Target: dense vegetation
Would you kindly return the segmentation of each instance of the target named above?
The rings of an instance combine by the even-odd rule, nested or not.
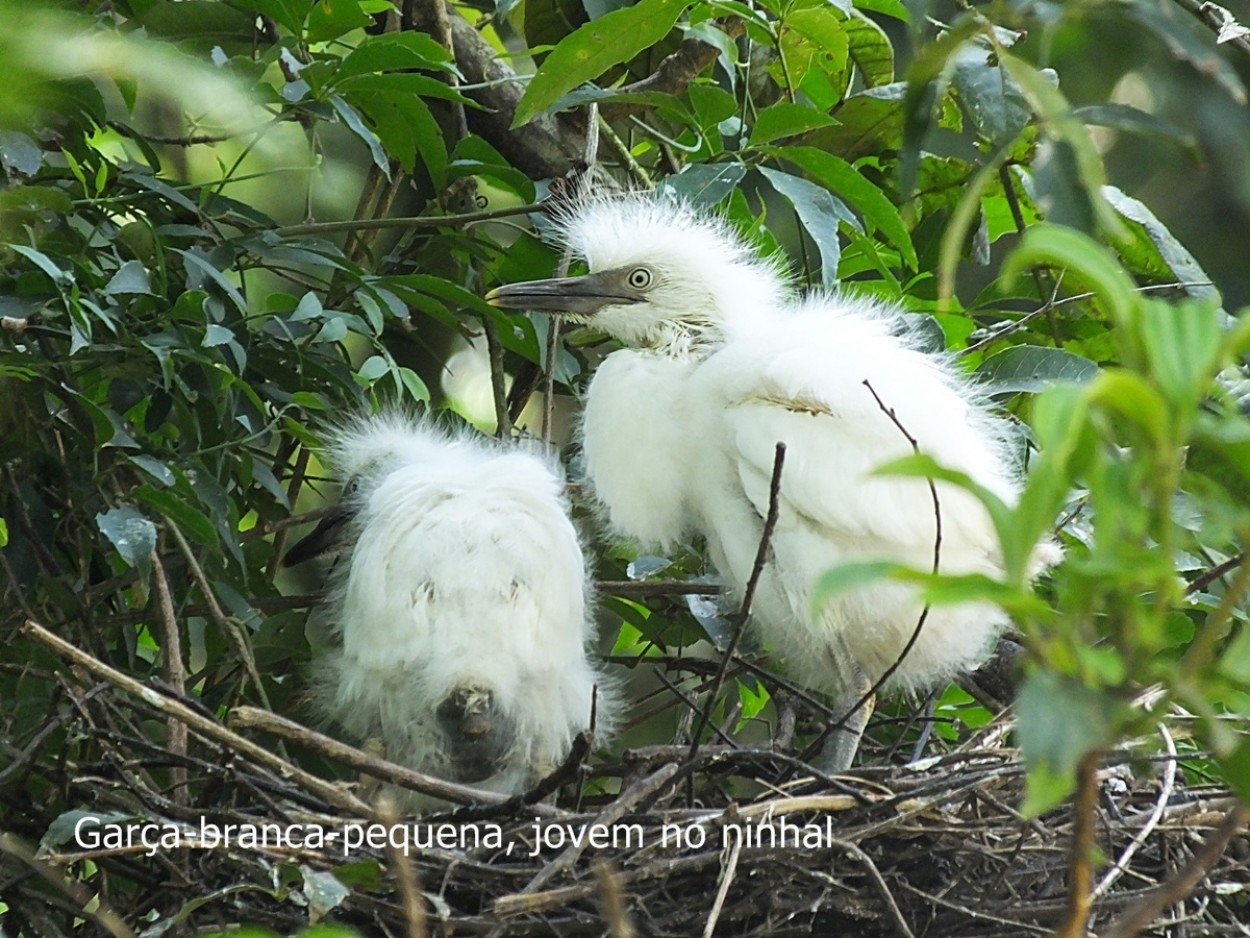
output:
[[[302,719],[300,688],[313,650],[304,629],[314,585],[278,568],[292,518],[325,498],[315,442],[327,416],[392,401],[427,404],[489,432],[563,435],[603,337],[573,330],[549,358],[546,322],[488,307],[481,295],[497,284],[551,275],[561,258],[534,230],[535,203],[582,171],[717,206],[766,250],[784,250],[804,284],[872,293],[900,304],[1021,422],[1031,476],[1019,507],[989,503],[1007,558],[1003,582],[877,568],[830,571],[828,592],[876,575],[916,579],[935,603],[986,596],[1013,611],[1030,655],[1016,710],[1032,815],[1091,789],[1100,756],[1133,740],[1143,758],[1161,747],[1155,725],[1169,726],[1187,772],[1250,798],[1250,642],[1246,590],[1250,582],[1250,426],[1245,415],[1250,324],[1221,298],[1250,299],[1248,280],[1214,281],[1146,203],[1107,179],[1171,180],[1242,164],[1250,134],[1212,135],[1216,116],[1245,103],[1246,30],[1217,7],[1182,2],[933,4],[895,0],[476,0],[458,8],[384,0],[129,0],[56,6],[0,0],[0,541],[1,828],[37,844],[56,820],[100,793],[89,779],[107,771],[137,793],[184,782],[211,750],[150,710],[127,711],[22,630],[30,619],[118,669],[222,715],[244,702]],[[602,629],[617,661],[656,664],[706,640],[725,642],[729,611],[636,586],[706,574],[696,545],[679,557],[644,557],[601,543],[600,578],[624,586],[604,590]],[[740,729],[779,718],[769,678],[742,674],[715,711]],[[994,715],[956,686],[937,698],[937,747],[953,746]],[[1193,212],[1230,225],[1201,246],[1224,272],[1247,201],[1242,180]],[[1068,557],[1036,593],[1025,584],[1026,552],[1048,530],[1062,538]],[[618,745],[666,740],[691,729],[672,695]],[[123,865],[110,871],[115,906],[142,916],[143,879]],[[884,748],[915,736],[899,719],[873,731]],[[957,478],[919,455],[891,471]],[[138,764],[117,756],[121,738],[151,742]],[[114,796],[115,810],[144,811],[147,795]],[[329,777],[346,771],[311,754],[303,764]],[[673,669],[681,688],[703,688],[699,674]],[[1082,63],[1103,41],[1123,56]],[[14,933],[36,934],[28,911]],[[801,705],[800,736],[814,727]]]

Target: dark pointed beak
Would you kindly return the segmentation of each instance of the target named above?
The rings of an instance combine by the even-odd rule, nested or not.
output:
[[[619,273],[615,271],[604,271],[583,276],[533,281],[504,285],[489,292],[485,298],[488,303],[499,308],[585,315],[591,315],[606,306],[632,304],[640,301],[641,297],[626,290],[621,286]]]
[[[281,564],[288,567],[297,565],[333,550],[339,546],[342,538],[344,524],[351,516],[349,509],[341,505],[333,508],[323,517],[312,531],[289,549],[282,558]]]

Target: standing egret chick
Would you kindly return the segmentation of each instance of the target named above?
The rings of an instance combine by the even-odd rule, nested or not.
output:
[[[755,593],[751,616],[764,643],[785,656],[789,669],[804,683],[831,693],[845,712],[902,658],[886,689],[928,689],[980,664],[1007,622],[1004,611],[982,602],[933,608],[906,656],[902,656],[923,609],[912,587],[883,580],[844,593],[814,612],[812,590],[821,575],[840,562],[886,560],[925,570],[933,567],[937,514],[927,480],[872,475],[876,467],[912,453],[911,442],[946,468],[960,471],[1010,504],[1019,488],[1006,424],[989,413],[971,382],[956,372],[947,360],[921,351],[900,310],[868,299],[822,293],[800,300],[775,261],[763,260],[723,221],[680,202],[638,194],[584,199],[556,222],[565,245],[589,264],[587,275],[502,286],[486,296],[494,306],[567,313],[610,334],[626,347],[607,356],[588,388],[582,434],[586,473],[615,533],[663,549],[692,536],[705,537],[709,557],[740,601],[749,581],[766,518],[776,443],[787,446],[771,552]],[[940,482],[940,570],[951,574],[1001,573],[1000,549],[989,517],[977,500],[961,489]],[[871,708],[864,707],[826,745],[822,766],[836,772],[850,767]],[[1045,544],[1037,554],[1034,573],[1055,560],[1057,548]]]
[[[504,793],[520,793],[554,770],[568,753],[575,734],[591,725],[592,710],[600,732],[610,722],[611,705],[595,698],[603,679],[588,659],[590,586],[578,536],[569,518],[562,476],[549,460],[484,438],[446,433],[427,421],[398,412],[345,422],[329,435],[327,454],[344,486],[342,501],[286,559],[294,563],[331,550],[340,553],[331,572],[325,613],[340,646],[322,662],[320,708],[357,740],[381,739],[390,760],[445,779]]]

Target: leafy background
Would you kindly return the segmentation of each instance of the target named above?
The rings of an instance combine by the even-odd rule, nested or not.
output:
[[[599,129],[595,172],[716,206],[766,249],[784,250],[803,283],[869,292],[904,305],[938,348],[978,375],[1027,432],[1031,482],[1018,510],[993,505],[1010,568],[1003,583],[929,578],[908,570],[940,602],[988,595],[1015,611],[1031,661],[1018,706],[1019,738],[1031,772],[1026,811],[1050,809],[1088,781],[1097,755],[1174,717],[1186,770],[1250,796],[1250,747],[1236,721],[1250,713],[1250,635],[1245,626],[1250,438],[1242,357],[1249,333],[1234,313],[1250,296],[1244,252],[1250,213],[1245,34],[1231,13],[1183,2],[966,3],[692,0],[488,0],[452,8],[371,0],[147,0],[51,5],[2,0],[0,140],[0,563],[3,579],[1,826],[34,843],[83,795],[47,752],[84,766],[109,758],[108,736],[81,731],[53,654],[20,633],[31,618],[126,672],[191,695],[217,715],[242,702],[300,717],[316,571],[283,571],[277,562],[298,520],[328,497],[316,455],[317,425],[331,415],[388,401],[423,402],[490,432],[567,433],[585,377],[607,347],[587,329],[568,334],[549,368],[546,322],[489,308],[480,298],[492,285],[550,275],[560,260],[536,232],[529,210],[585,156],[588,120]],[[689,734],[689,710],[645,675],[662,666],[684,688],[702,687],[687,661],[726,639],[726,610],[667,586],[707,574],[695,545],[675,558],[637,557],[619,545],[599,544],[604,650],[638,676],[639,716],[617,747]],[[769,679],[741,678],[715,712],[746,735],[769,735],[788,706]],[[993,714],[954,685],[936,700],[938,746],[953,745]],[[1055,529],[1069,557],[1036,597],[1022,582],[1027,546]],[[906,761],[913,735],[904,701],[874,731],[879,757]],[[134,717],[128,730],[160,752],[174,743],[164,722]],[[158,760],[134,776],[153,791],[186,778]],[[826,589],[873,574],[879,571],[832,571]],[[939,473],[920,457],[892,471]],[[309,756],[318,772],[346,774]]]

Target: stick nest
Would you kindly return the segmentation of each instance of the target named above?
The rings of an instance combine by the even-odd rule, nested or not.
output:
[[[90,657],[79,651],[72,669],[57,672],[61,700],[39,732],[7,744],[8,763],[0,772],[8,833],[0,843],[0,902],[7,903],[7,934],[174,935],[256,924],[287,935],[316,922],[342,923],[368,935],[694,935],[1019,936],[1050,933],[1065,919],[1074,817],[1068,805],[1032,821],[1019,815],[1025,777],[1002,718],[950,751],[909,766],[877,764],[886,754],[868,749],[863,771],[826,779],[785,753],[764,749],[661,747],[627,750],[613,762],[570,763],[555,798],[460,808],[415,819],[395,816],[368,781],[323,783],[333,769],[305,744],[228,726],[164,688],[142,694],[94,674]],[[1174,881],[1231,809],[1230,793],[1126,757],[1098,771],[1094,932],[1116,935],[1113,922]],[[1172,935],[1183,921],[1190,935],[1244,935],[1250,901],[1250,841],[1243,827],[1191,888],[1172,896],[1142,934]],[[185,755],[149,741],[168,719],[170,702],[195,711]],[[84,812],[100,817],[104,826],[74,829]]]

